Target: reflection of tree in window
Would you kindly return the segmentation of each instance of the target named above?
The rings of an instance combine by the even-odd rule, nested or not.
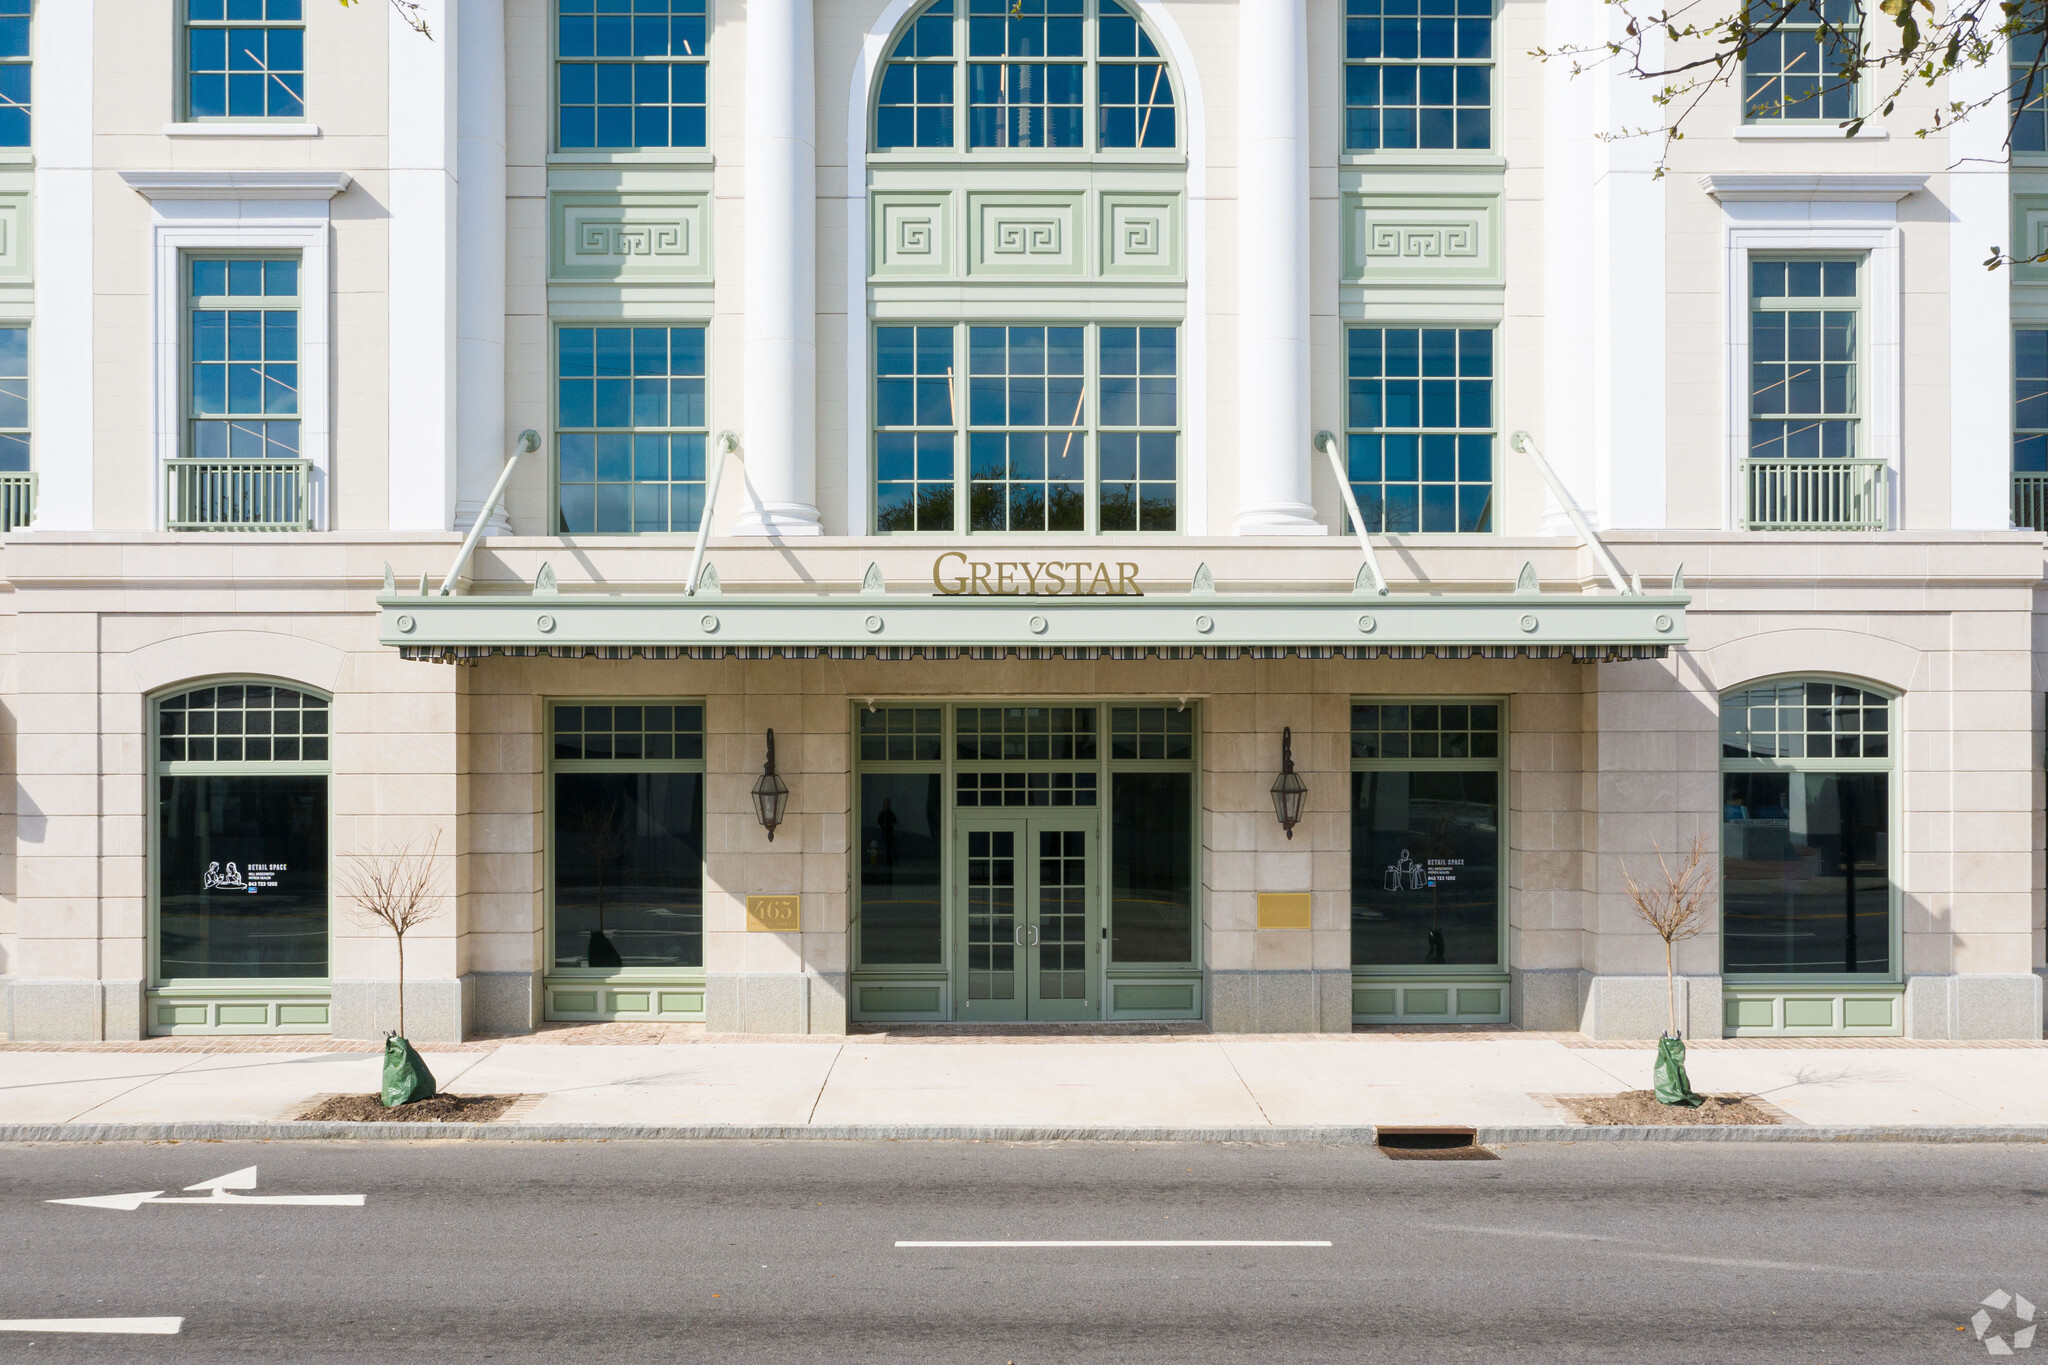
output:
[[[619,967],[623,965],[619,952],[606,933],[605,918],[605,870],[613,863],[623,861],[628,834],[623,821],[620,795],[614,790],[604,802],[586,806],[572,814],[570,824],[585,842],[593,883],[596,924],[589,936],[586,953],[586,965],[593,967]]]

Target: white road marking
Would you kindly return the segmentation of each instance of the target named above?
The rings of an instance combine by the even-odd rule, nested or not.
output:
[[[1188,1239],[1184,1240],[992,1240],[898,1241],[893,1244],[898,1248],[1328,1248],[1333,1244],[1326,1240],[1281,1241],[1277,1240],[1232,1240]]]
[[[258,1169],[252,1165],[215,1179],[184,1187],[188,1190],[206,1190],[208,1195],[202,1198],[161,1197],[165,1193],[159,1190],[46,1201],[50,1203],[133,1212],[145,1204],[162,1205],[249,1206],[253,1205],[359,1207],[365,1204],[365,1195],[295,1195],[279,1196],[241,1195],[232,1191],[255,1189]]]
[[[179,1317],[133,1317],[129,1318],[100,1318],[0,1320],[0,1331],[16,1332],[163,1335],[175,1335],[181,1331],[183,1319]]]

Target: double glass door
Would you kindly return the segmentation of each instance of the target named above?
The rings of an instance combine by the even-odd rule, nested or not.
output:
[[[1103,1011],[1092,987],[1098,976],[1098,923],[1094,820],[1085,816],[962,815],[957,828],[956,941],[960,946],[956,979],[959,1019],[966,1021],[1097,1019]]]

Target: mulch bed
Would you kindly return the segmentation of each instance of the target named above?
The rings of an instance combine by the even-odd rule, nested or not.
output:
[[[300,1121],[343,1122],[489,1122],[502,1116],[521,1096],[515,1095],[461,1095],[441,1094],[427,1100],[386,1108],[377,1095],[346,1094],[321,1096],[296,1117]]]
[[[1555,1098],[1584,1124],[1598,1126],[1627,1125],[1776,1125],[1783,1121],[1779,1114],[1745,1096],[1728,1094],[1704,1095],[1705,1103],[1697,1107],[1661,1104],[1652,1090],[1636,1090],[1614,1095],[1562,1095]]]

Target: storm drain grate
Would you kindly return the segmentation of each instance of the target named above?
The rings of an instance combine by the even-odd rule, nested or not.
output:
[[[1499,1160],[1498,1153],[1477,1144],[1475,1130],[1469,1127],[1438,1126],[1434,1127],[1380,1127],[1376,1133],[1376,1142],[1383,1154],[1392,1159],[1411,1160]]]

